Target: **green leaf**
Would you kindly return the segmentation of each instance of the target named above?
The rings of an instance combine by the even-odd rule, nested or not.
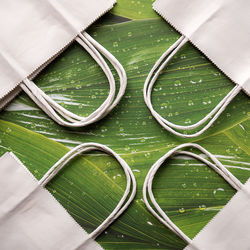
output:
[[[131,19],[139,19],[154,18],[159,17],[152,7],[154,0],[118,0],[116,5],[115,6],[111,11],[113,14]]]
[[[57,175],[48,185],[48,189],[83,228],[89,232],[93,231],[110,213],[119,201],[122,196],[122,191],[125,187],[125,179],[118,163],[108,156],[100,154],[83,156],[79,157],[70,164]],[[7,151],[12,151],[18,156],[32,173],[39,179],[43,176],[50,167],[68,151],[66,147],[45,137],[14,124],[4,121],[0,121],[0,126],[1,142],[0,151],[1,155]],[[98,239],[100,243],[110,249],[117,249],[117,245],[123,244],[121,248],[128,249],[128,247],[142,246],[149,247],[160,242],[164,245],[170,238],[172,241],[177,240],[174,236],[151,235],[151,224],[146,223],[155,219],[148,213],[140,200],[136,200],[129,210]],[[138,215],[143,216],[146,220],[138,220]],[[182,243],[176,241],[177,245]],[[163,232],[167,230],[163,227]]]
[[[184,140],[177,138],[166,131],[152,118],[143,101],[142,90],[146,76],[156,60],[180,36],[166,22],[160,19],[141,20],[90,28],[89,33],[115,55],[124,66],[128,76],[128,88],[122,101],[114,111],[106,118],[94,125],[79,129],[68,129],[58,126],[45,115],[25,94],[21,94],[0,116],[2,120],[0,124],[0,152],[3,153],[8,150],[14,151],[37,178],[41,178],[47,169],[68,150],[64,145],[72,147],[81,143],[92,141],[106,144],[122,156],[130,165],[136,177],[138,185],[138,193],[135,201],[122,217],[97,239],[106,249],[182,249],[186,244],[150,215],[143,204],[141,191],[144,179],[149,169],[158,158],[175,146],[187,141],[192,141],[198,143],[217,156],[225,166],[244,183],[250,175],[249,114],[249,98],[242,92],[233,101],[211,129],[199,138]],[[161,75],[154,89],[153,102],[156,110],[171,121],[181,124],[194,123],[206,115],[235,85],[198,51],[189,44],[178,53],[169,66]],[[154,184],[154,191],[159,203],[175,222],[189,237],[193,237],[227,202],[235,192],[226,182],[205,166],[195,160],[177,158],[168,161],[157,174]],[[111,158],[102,154],[93,154],[81,157],[68,166],[48,187],[53,194],[75,219],[81,225],[90,232],[105,218],[119,200],[125,185],[122,173],[117,163]],[[108,92],[108,84],[102,72],[87,54],[77,44],[73,44],[35,79],[37,85],[61,104],[77,114],[88,115],[101,104]]]

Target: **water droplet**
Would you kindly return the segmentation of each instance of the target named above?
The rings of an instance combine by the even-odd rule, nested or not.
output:
[[[107,132],[107,128],[106,127],[102,127],[101,130],[102,133]]]
[[[181,86],[181,81],[180,80],[177,80],[174,82],[174,86],[178,87],[176,86]]]
[[[119,238],[124,238],[125,237],[122,233],[121,235],[119,234],[116,236]]]
[[[118,47],[118,42],[113,42],[113,47]]]
[[[145,138],[143,138],[139,141],[141,142],[145,142]]]
[[[218,188],[214,190],[213,193],[216,198],[217,195],[217,197],[221,195],[219,194],[222,194],[225,190],[222,188]]]
[[[212,103],[212,102],[207,96],[206,98],[204,98],[202,103],[204,104],[202,105],[208,105]]]
[[[206,206],[204,205],[200,205],[199,208],[201,211],[206,209]]]
[[[180,208],[179,211],[180,213],[184,213],[185,211],[185,209],[184,208]]]
[[[128,37],[131,37],[132,36],[132,32],[128,32]]]
[[[132,171],[134,172],[138,172],[139,174],[140,170],[136,169],[133,169]]]
[[[6,133],[11,133],[12,132],[11,128],[7,128],[6,131]]]
[[[185,124],[190,124],[191,123],[191,119],[190,118],[186,118],[188,119],[185,119]]]

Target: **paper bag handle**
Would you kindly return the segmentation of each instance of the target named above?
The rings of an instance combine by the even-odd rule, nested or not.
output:
[[[190,156],[199,160],[207,165],[213,169],[221,176],[234,188],[238,191],[243,188],[243,184],[232,174],[227,170],[217,158],[201,146],[197,144],[190,143],[186,143],[179,146],[173,149],[168,152],[153,164],[146,177],[144,182],[143,189],[143,198],[146,205],[149,211],[160,221],[172,231],[180,237],[189,244],[193,241],[183,232],[177,227],[161,208],[156,201],[152,189],[152,185],[154,177],[157,171],[160,167],[167,159],[173,155],[178,155],[178,154]],[[213,161],[213,163],[207,160],[196,154],[190,152],[184,151],[177,151],[187,147],[191,147],[199,150],[203,153]],[[151,201],[152,205],[150,205],[149,200]]]
[[[75,114],[71,112],[64,108],[54,101],[39,88],[38,88],[34,82],[26,78],[20,85],[21,87],[38,106],[49,116],[60,125],[68,127],[83,127],[98,121],[104,117],[113,110],[116,105],[118,104],[125,92],[127,84],[127,78],[125,70],[116,58],[102,46],[89,35],[85,32],[79,34],[75,40],[88,52],[103,70],[109,82],[110,88],[109,94],[107,98],[100,107],[87,117],[82,117]],[[120,87],[118,92],[116,96],[116,86],[114,77],[109,67],[103,58],[101,54],[103,54],[110,62],[116,70],[119,76],[120,80]]]
[[[155,118],[165,129],[174,134],[181,137],[186,138],[191,138],[199,136],[212,126],[212,125],[226,108],[234,98],[241,90],[241,86],[237,85],[229,92],[211,112],[202,119],[196,123],[188,126],[177,125],[163,118],[160,114],[156,112],[152,105],[151,96],[153,87],[157,79],[161,72],[175,55],[182,47],[182,46],[188,42],[188,38],[181,36],[158,60],[153,67],[150,72],[145,82],[143,91],[144,95],[144,100],[147,106],[152,114]],[[195,133],[191,134],[183,134],[175,130],[191,130],[203,125],[209,120],[209,122],[199,131]]]
[[[56,162],[42,178],[38,183],[44,188],[58,173],[67,163],[77,156],[83,153],[90,151],[96,150],[104,152],[114,157],[119,163],[123,169],[127,180],[127,185],[124,193],[121,199],[118,204],[108,217],[91,233],[90,232],[89,237],[94,239],[100,234],[113,222],[125,211],[130,204],[134,198],[136,193],[136,181],[134,175],[132,171],[126,162],[116,153],[112,150],[106,146],[101,144],[95,143],[85,143],[76,147],[63,156],[58,162]]]

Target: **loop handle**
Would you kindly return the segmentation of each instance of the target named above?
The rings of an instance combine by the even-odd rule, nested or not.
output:
[[[151,113],[155,118],[165,129],[174,134],[181,137],[186,138],[191,138],[199,136],[212,126],[212,125],[226,108],[234,98],[241,90],[241,86],[237,85],[229,92],[211,112],[202,119],[196,123],[188,126],[177,125],[165,119],[158,113],[157,113],[153,107],[151,99],[152,91],[154,85],[156,81],[163,69],[167,66],[170,61],[181,48],[188,42],[188,38],[181,36],[158,60],[153,67],[150,72],[145,82],[143,91],[144,95],[144,100]],[[192,134],[183,134],[175,130],[191,130],[201,126],[205,124],[209,119],[209,122],[199,131]]]
[[[104,117],[113,110],[116,105],[118,104],[125,92],[127,84],[127,78],[125,70],[116,58],[102,46],[89,35],[85,32],[78,34],[75,40],[87,51],[98,64],[102,69],[106,76],[109,82],[110,90],[109,94],[107,98],[100,107],[87,117],[82,117],[75,114],[71,112],[64,108],[54,101],[39,88],[35,84],[35,83],[27,78],[22,81],[24,82],[20,84],[21,87],[29,96],[47,115],[51,117],[54,121],[63,126],[70,127],[83,127],[98,121]],[[116,86],[114,77],[108,65],[102,56],[103,54],[110,62],[118,73],[120,80],[120,87],[118,92],[116,96]]]
[[[99,235],[126,210],[134,198],[136,193],[136,181],[134,175],[132,171],[126,162],[116,153],[112,150],[106,146],[101,144],[95,143],[85,143],[76,147],[63,156],[59,161],[52,166],[39,182],[39,186],[45,187],[65,165],[75,157],[79,155],[84,152],[85,153],[89,151],[98,150],[106,153],[114,157],[120,164],[124,171],[127,181],[127,185],[123,195],[121,199],[115,208],[111,213],[93,232],[89,234],[89,238],[95,239]]]
[[[185,155],[193,157],[206,164],[217,172],[221,176],[234,188],[238,191],[243,188],[243,184],[232,174],[227,170],[217,158],[201,146],[197,144],[190,143],[186,143],[179,146],[171,150],[154,163],[147,175],[144,182],[143,189],[143,198],[146,205],[149,211],[160,221],[172,231],[180,237],[187,243],[190,244],[192,241],[186,234],[179,229],[165,213],[161,208],[155,199],[152,189],[152,185],[154,177],[156,173],[161,166],[167,159],[173,155]],[[214,162],[212,163],[207,160],[196,154],[190,152],[184,151],[177,151],[186,147],[190,147],[198,149]],[[149,199],[152,204],[154,206],[150,206]]]

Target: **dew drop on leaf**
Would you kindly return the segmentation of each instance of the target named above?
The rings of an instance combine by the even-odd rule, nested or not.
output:
[[[185,211],[185,209],[184,208],[180,208],[179,211],[179,213],[184,213]]]

